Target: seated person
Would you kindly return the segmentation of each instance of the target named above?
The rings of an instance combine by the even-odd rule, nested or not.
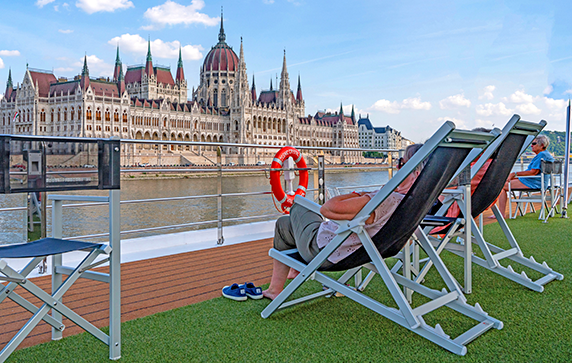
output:
[[[546,150],[549,144],[549,137],[542,135],[535,138],[531,144],[532,151],[536,154],[525,171],[513,172],[509,175],[508,179],[498,199],[499,208],[504,218],[507,218],[506,206],[507,206],[507,194],[510,183],[511,189],[541,189],[541,183],[540,176],[532,178],[517,178],[520,176],[532,176],[540,174],[541,164],[541,160],[552,162],[554,159],[552,155]],[[549,184],[547,174],[544,181],[545,185]]]
[[[300,255],[306,262],[310,262],[336,235],[337,225],[333,222],[324,220],[322,216],[311,211],[298,204],[294,204],[289,215],[280,217],[276,222],[274,242],[274,248],[280,251],[297,248]],[[377,208],[366,221],[365,231],[371,236],[375,235],[383,227],[414,183],[425,163],[421,163]],[[320,212],[325,218],[337,220],[352,220],[378,191],[374,192],[355,192],[334,197],[330,199],[321,207]],[[262,292],[264,296],[273,300],[282,292],[287,278],[293,278],[297,275],[297,271],[290,271],[289,267],[274,259],[272,276],[269,288]],[[333,254],[323,263],[322,267],[326,268],[340,261],[355,251],[361,246],[361,242],[356,234],[351,234]],[[415,144],[407,147],[398,167],[399,168],[407,161],[421,148],[422,144]]]

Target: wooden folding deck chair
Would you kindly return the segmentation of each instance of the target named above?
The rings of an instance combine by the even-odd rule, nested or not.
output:
[[[474,147],[485,147],[494,137],[488,134],[456,131],[453,122],[446,122],[404,166],[351,221],[335,221],[339,226],[336,237],[311,261],[305,262],[295,249],[281,252],[274,249],[269,250],[270,256],[300,272],[296,278],[260,313],[265,319],[278,309],[323,296],[330,295],[336,291],[448,350],[460,355],[466,354],[466,344],[492,328],[502,329],[502,322],[491,317],[477,304],[473,307],[466,303],[466,299],[434,249],[418,226],[438,196]],[[414,232],[419,236],[420,243],[436,267],[446,286],[442,291],[430,289],[389,270],[383,258],[396,255],[408,241]],[[416,181],[388,221],[377,234],[370,238],[364,229],[365,222],[371,214],[419,164],[428,158],[427,162]],[[425,323],[422,316],[443,306],[448,307],[478,322],[475,326],[455,338],[448,336],[438,323],[434,328]],[[354,287],[346,286],[346,282],[360,271],[361,267],[365,267],[379,274],[399,308],[389,307],[363,294],[361,286]],[[349,256],[330,267],[326,271],[346,271],[337,281],[320,271],[319,266],[353,233],[357,233],[363,245]],[[327,289],[293,301],[285,301],[310,277],[325,285]],[[402,285],[427,297],[430,301],[414,308],[408,301],[398,285]],[[304,198],[296,197],[295,202],[318,213],[320,206]]]
[[[0,304],[8,298],[33,315],[0,352],[0,363],[5,361],[38,324],[43,321],[52,326],[52,340],[62,339],[64,327],[61,317],[65,317],[109,346],[109,358],[115,360],[121,357],[120,260],[120,142],[118,138],[111,140],[0,135],[0,194],[92,189],[109,190],[109,197],[99,196],[49,195],[48,199],[52,201],[52,237],[27,243],[0,245]],[[62,239],[62,205],[63,200],[109,203],[109,243],[92,243]],[[105,333],[65,305],[62,297],[80,277],[109,283],[109,334]],[[47,172],[46,153],[63,150],[81,152],[85,148],[92,148],[98,158],[98,168],[87,171]],[[33,271],[47,256],[51,256],[52,292],[47,292],[38,287],[29,276]],[[10,173],[11,158],[18,158],[33,152],[33,157],[28,156],[26,172]],[[85,257],[76,265],[69,266],[63,265],[62,254],[79,251],[86,252]],[[40,306],[35,305],[18,294],[17,289],[24,289],[42,302]],[[20,259],[32,259],[21,271],[9,267]],[[90,269],[109,262],[109,273],[94,272]],[[106,255],[104,259],[95,260],[102,255]]]
[[[449,191],[437,215],[426,218],[422,224],[426,233],[435,227],[449,225],[448,230],[442,230],[437,233],[446,234],[443,238],[430,235],[430,241],[439,253],[444,249],[464,258],[464,293],[472,293],[472,262],[535,291],[542,292],[545,284],[556,279],[562,281],[563,275],[552,270],[545,261],[541,264],[535,261],[533,256],[526,258],[497,206],[493,204],[501,192],[511,170],[518,158],[546,125],[545,121],[534,123],[520,120],[520,116],[514,115],[504,128],[500,137],[487,148],[479,159],[471,168],[471,178],[473,178],[490,158],[491,161],[482,179],[472,195],[466,189],[460,188],[456,191]],[[487,241],[483,235],[481,227],[477,225],[474,219],[478,217],[491,205],[494,214],[511,248],[506,250]],[[516,272],[511,265],[505,267],[499,263],[504,259],[509,259],[542,274],[542,277],[534,281],[528,277],[525,271]],[[433,263],[427,259],[421,269],[414,263],[412,267],[415,282],[421,282]],[[460,213],[458,218],[443,217],[454,201],[459,205]],[[484,259],[472,253],[472,244],[477,244],[484,255]],[[472,243],[465,243],[469,238]]]

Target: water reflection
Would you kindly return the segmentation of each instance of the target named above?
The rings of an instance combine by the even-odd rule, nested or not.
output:
[[[217,216],[217,198],[210,198],[131,204],[122,204],[121,209],[121,231],[215,220]],[[207,195],[217,195],[217,178],[185,178],[177,179],[122,180],[121,200],[137,200],[141,199]],[[96,207],[64,208],[63,215],[63,236],[75,236],[108,232],[107,206],[96,206]],[[223,218],[232,218],[271,214],[277,213],[270,195],[257,195],[253,196],[234,196],[223,198]],[[388,179],[388,171],[373,171],[371,172],[350,172],[328,173],[326,177],[326,186],[331,187],[385,183]],[[222,194],[270,191],[269,179],[263,174],[256,175],[223,177]],[[1,243],[22,242],[24,212],[0,212],[0,226],[4,234],[11,238],[2,239]],[[14,207],[24,205],[24,195],[0,195],[0,207]],[[205,225],[165,230],[151,233],[169,233],[202,228],[211,228],[217,225],[213,223]],[[107,191],[76,191],[57,194],[107,195]],[[310,172],[309,189],[314,187],[314,175]],[[147,235],[141,233],[127,235],[124,239]],[[50,209],[48,215],[48,226],[51,225]],[[224,225],[230,225],[243,222],[228,222]],[[309,193],[309,197],[315,198],[314,193]],[[48,229],[48,236],[52,232]]]

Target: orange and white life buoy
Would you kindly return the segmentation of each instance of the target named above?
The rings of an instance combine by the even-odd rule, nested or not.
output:
[[[305,196],[308,185],[308,170],[299,170],[299,184],[294,194],[292,195],[285,193],[281,185],[280,170],[283,166],[284,161],[292,156],[297,168],[307,168],[306,164],[299,150],[289,146],[287,146],[279,150],[272,161],[270,175],[270,181],[272,192],[273,194],[280,204],[281,212],[288,214],[290,208],[293,204],[294,199],[296,195]]]

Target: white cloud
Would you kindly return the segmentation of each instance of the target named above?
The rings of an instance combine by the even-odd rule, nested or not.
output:
[[[535,105],[531,102],[527,103],[523,103],[516,106],[516,111],[521,114],[528,115],[537,115],[541,113],[541,110]]]
[[[486,117],[494,115],[501,115],[505,116],[509,115],[513,113],[513,111],[507,108],[503,101],[496,104],[490,103],[485,104],[477,105],[476,110],[477,114]]]
[[[567,100],[560,99],[556,99],[545,97],[544,96],[544,101],[547,107],[554,110],[561,109],[565,109],[567,105]]]
[[[74,32],[74,30],[68,29],[66,30],[60,29],[57,31],[63,34],[69,34]]]
[[[439,102],[441,110],[442,109],[452,109],[460,107],[470,107],[471,105],[471,101],[465,98],[463,94],[458,94],[456,95],[450,96],[444,99]]]
[[[0,59],[0,69],[3,69],[5,66],[3,61],[1,57]]]
[[[50,3],[54,2],[56,0],[37,0],[36,3],[36,7],[37,5],[40,9],[41,8]]]
[[[483,92],[481,96],[479,96],[479,99],[484,99],[491,100],[494,98],[493,91],[497,88],[493,85],[488,85],[490,86],[486,86],[483,90]]]
[[[418,98],[408,98],[403,100],[401,107],[403,109],[427,110],[431,109],[431,103],[429,102],[423,102]]]
[[[428,110],[431,109],[431,102],[422,102],[420,98],[407,98],[400,102],[395,101],[391,101],[383,99],[376,101],[371,107],[371,109],[388,113],[393,114],[397,114],[401,112],[401,109]]]
[[[127,33],[109,40],[108,44],[115,46],[119,44],[121,52],[123,51],[140,55],[144,55],[147,53],[148,45],[148,41],[139,35]],[[159,39],[151,41],[151,48],[152,56],[158,58],[177,59],[179,54],[179,48],[181,45],[180,41],[165,42]],[[204,49],[199,45],[186,45],[182,47],[182,55],[184,60],[198,60],[202,58],[201,50]]]
[[[0,50],[0,56],[20,56],[20,52],[17,50]]]
[[[273,4],[274,2],[274,0],[261,0],[264,2],[262,3],[269,4]]]
[[[172,25],[183,24],[188,25],[196,23],[208,26],[213,26],[218,24],[219,20],[218,18],[212,18],[205,14],[199,12],[205,5],[203,0],[192,0],[191,4],[186,6],[177,3],[170,0],[168,0],[163,4],[147,9],[144,14],[144,17],[151,21],[152,25],[143,27],[144,29],[149,30],[163,27],[166,25]]]
[[[126,9],[134,6],[132,2],[128,0],[78,0],[75,5],[83,10],[88,14],[92,14],[96,12],[114,12],[115,10]]]
[[[391,102],[391,101],[384,99],[382,99],[377,101],[373,104],[371,108],[374,110],[382,111],[391,114],[396,114],[400,113],[400,107],[399,103],[395,101]]]
[[[112,76],[113,74],[114,65],[106,63],[106,62],[94,55],[87,55],[87,63],[90,75],[90,76],[94,77],[99,76]],[[79,62],[76,62],[72,65],[77,69],[82,69],[84,61],[84,58],[82,57]],[[59,69],[67,69],[63,67]]]
[[[553,86],[551,85],[549,85],[544,89],[543,93],[544,95],[548,95],[548,94],[552,93],[553,89]]]
[[[502,99],[504,102],[521,103],[530,103],[534,102],[535,97],[531,95],[527,94],[523,91],[519,90],[517,91],[507,98],[506,96]]]

